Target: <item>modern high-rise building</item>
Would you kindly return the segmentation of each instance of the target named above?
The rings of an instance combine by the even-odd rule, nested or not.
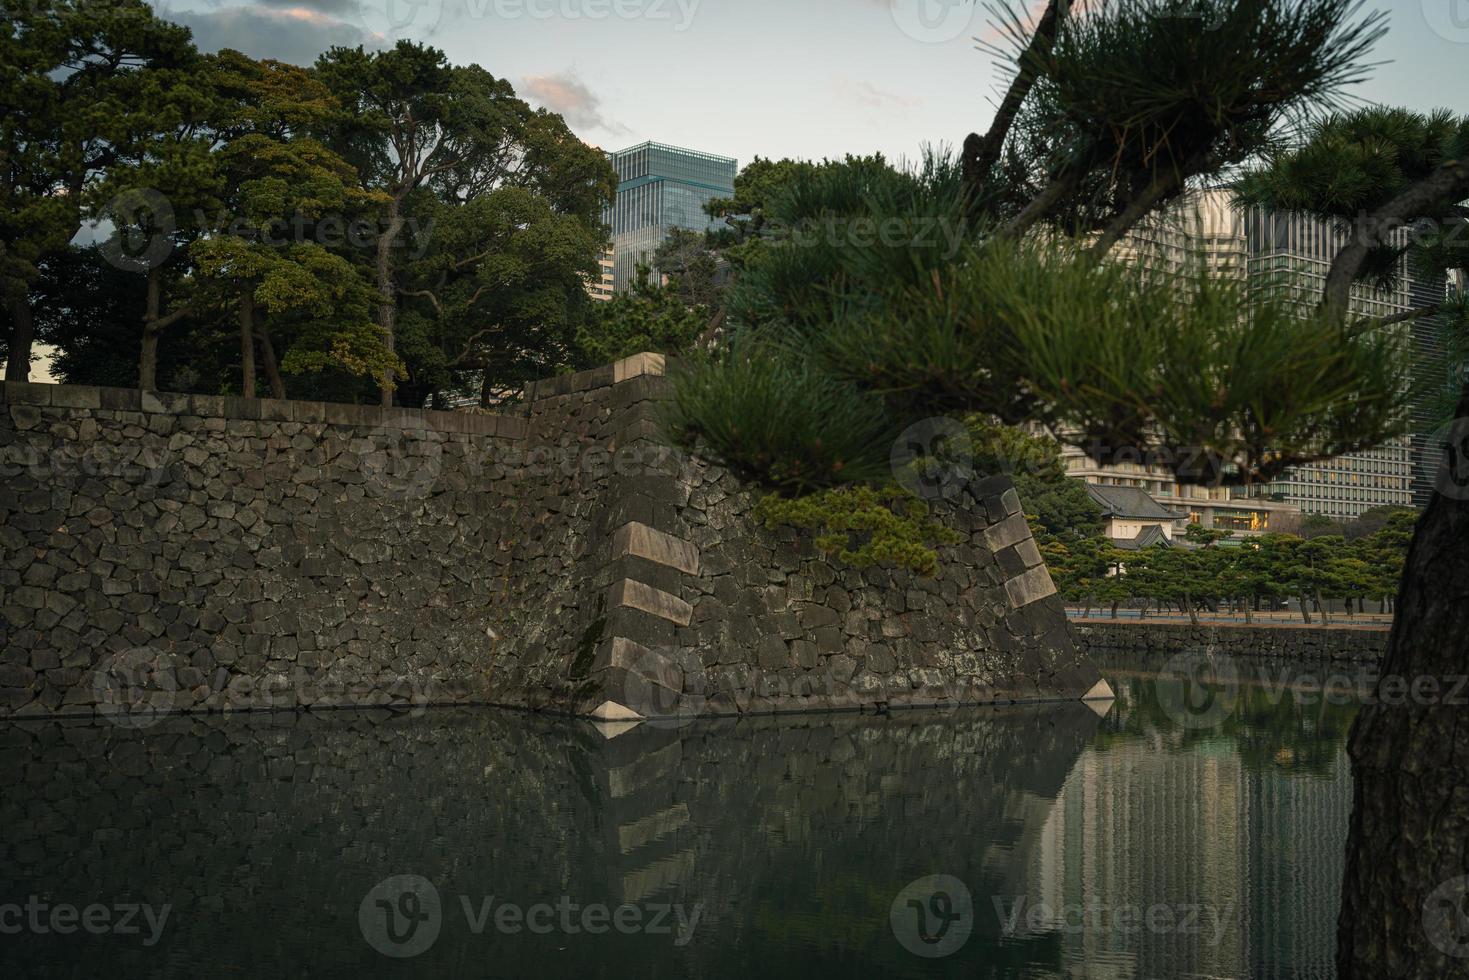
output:
[[[1308,761],[1294,748],[1250,752],[1271,702],[1247,677],[1239,686],[1234,717],[1243,733],[1236,742],[1211,731],[1206,741],[1191,741],[1201,732],[1157,731],[1139,737],[1113,736],[1086,749],[1071,770],[1039,834],[1022,887],[1031,907],[1076,910],[1069,923],[1083,928],[1051,928],[1065,961],[1105,966],[1086,976],[1122,977],[1331,976],[1345,841],[1352,809],[1350,762],[1341,743],[1319,734],[1326,726],[1303,717],[1292,722],[1315,736],[1301,737],[1301,750],[1321,754]],[[1199,923],[1165,931],[1139,925],[1127,932],[1116,928],[1115,912],[1133,906],[1172,905],[1199,910]],[[1186,698],[1183,680],[1160,679],[1158,686],[1177,685],[1166,697]],[[1119,684],[1119,703],[1128,706],[1129,693]],[[1100,921],[1081,911],[1099,908]]]
[[[1432,472],[1421,473],[1427,431],[1390,441],[1383,446],[1297,468],[1264,489],[1299,504],[1304,512],[1321,514],[1338,519],[1349,519],[1380,505],[1412,506],[1429,495],[1423,481],[1432,479]],[[1274,214],[1253,207],[1242,212],[1250,284],[1299,305],[1304,313],[1318,306],[1327,275],[1337,253],[1348,243],[1348,232],[1314,217],[1298,214]],[[1415,276],[1404,258],[1399,260],[1395,284],[1388,290],[1359,285],[1352,290],[1351,311],[1360,317],[1383,318],[1444,300],[1445,281],[1425,282]],[[1413,342],[1421,371],[1442,371],[1442,345],[1436,341],[1436,321],[1424,321],[1383,328],[1397,330]],[[1414,418],[1420,427],[1430,425],[1426,406],[1418,403]]]
[[[608,154],[619,180],[615,201],[603,219],[611,228],[614,243],[613,282],[615,292],[625,291],[635,279],[638,264],[651,264],[654,253],[673,227],[701,231],[717,228],[720,223],[706,214],[703,207],[711,200],[733,197],[737,163],[736,159],[650,142]]]
[[[614,250],[609,250],[598,253],[598,275],[587,282],[587,291],[593,300],[604,302],[610,301],[613,297],[614,291]]]
[[[1304,314],[1319,303],[1326,275],[1338,250],[1345,244],[1345,233],[1318,219],[1300,214],[1275,214],[1259,208],[1236,208],[1228,190],[1208,190],[1189,195],[1168,211],[1143,223],[1117,248],[1117,257],[1160,275],[1173,275],[1187,268],[1203,268],[1217,275],[1236,275],[1250,288],[1298,303]],[[1383,446],[1293,469],[1273,483],[1245,491],[1178,485],[1165,470],[1145,466],[1099,467],[1075,450],[1068,452],[1072,474],[1093,483],[1142,487],[1162,502],[1184,504],[1195,521],[1206,506],[1230,500],[1234,507],[1257,502],[1259,514],[1230,515],[1230,523],[1254,520],[1253,530],[1272,530],[1268,502],[1345,521],[1380,505],[1408,506],[1426,503],[1436,462],[1428,460],[1427,435],[1432,426],[1430,407],[1425,401],[1414,414],[1422,433],[1394,440]],[[1396,285],[1387,291],[1360,284],[1352,290],[1351,311],[1362,317],[1387,317],[1443,300],[1445,282],[1422,282],[1401,259]],[[1432,373],[1445,371],[1437,321],[1431,318],[1385,328],[1412,333],[1421,371]]]

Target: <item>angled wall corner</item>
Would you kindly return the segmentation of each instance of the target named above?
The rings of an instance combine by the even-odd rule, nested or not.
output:
[[[1101,676],[1074,643],[1059,597],[1007,476],[978,481],[935,509],[964,533],[965,542],[944,552],[938,578],[924,581],[899,570],[846,568],[817,553],[808,535],[760,527],[753,517],[754,493],[722,468],[662,446],[655,431],[656,403],[666,393],[665,362],[639,356],[613,365],[612,412],[625,418],[607,426],[625,437],[616,448],[644,464],[613,472],[601,513],[593,522],[606,542],[603,563],[608,613],[593,687],[572,710],[584,714],[607,700],[627,706],[647,720],[680,720],[705,715],[1096,698]]]

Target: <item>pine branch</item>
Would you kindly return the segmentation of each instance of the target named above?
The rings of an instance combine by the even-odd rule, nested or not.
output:
[[[1027,48],[1016,58],[1017,72],[985,136],[981,138],[977,133],[971,133],[964,142],[962,157],[963,180],[972,202],[978,199],[978,189],[999,158],[1004,143],[1037,77],[1036,67],[1053,46],[1061,21],[1069,11],[1070,0],[1050,0]]]
[[[1349,309],[1350,291],[1375,243],[1375,236],[1372,232],[1390,222],[1425,213],[1444,200],[1458,200],[1469,194],[1469,159],[1449,160],[1428,177],[1408,189],[1369,215],[1359,220],[1353,241],[1338,253],[1327,276],[1320,308],[1333,318],[1344,319]]]
[[[413,291],[398,289],[399,294],[406,297],[423,297],[428,299],[434,307],[439,317],[442,318],[443,314],[443,308],[438,298],[432,291],[426,289]]]
[[[146,329],[154,333],[159,332],[188,316],[192,314],[192,307],[184,306],[156,319],[149,322],[145,325]]]
[[[1018,238],[1051,212],[1067,194],[1071,193],[1080,183],[1081,173],[1075,169],[1071,169],[1055,177],[1051,181],[1025,208],[1022,212],[1010,221],[1000,233],[1006,237]]]
[[[457,357],[446,362],[446,366],[451,367],[455,367],[464,363],[472,352],[475,341],[484,336],[495,331],[498,327],[490,327],[478,331],[471,335],[467,340],[463,350]]]
[[[1182,167],[1170,168],[1156,176],[1148,186],[1130,201],[1126,208],[1116,215],[1089,250],[1089,258],[1099,260],[1134,226],[1151,212],[1157,203],[1183,186],[1188,177],[1212,169],[1219,164],[1218,158],[1211,154],[1201,152],[1185,162]]]
[[[1434,315],[1442,311],[1442,305],[1436,304],[1435,305],[1417,308],[1392,315],[1365,321],[1359,328],[1365,330],[1379,328],[1399,323],[1406,322]]]

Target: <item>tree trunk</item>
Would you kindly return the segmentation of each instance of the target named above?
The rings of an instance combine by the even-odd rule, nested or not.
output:
[[[1118,607],[1119,603],[1117,601],[1113,601],[1111,605],[1111,618],[1115,620],[1118,618]]]
[[[143,331],[140,346],[138,373],[140,391],[156,391],[156,376],[158,360],[158,348],[160,329],[158,325],[161,301],[161,269],[156,265],[148,269]]]
[[[1330,622],[1328,614],[1328,609],[1326,604],[1319,589],[1315,591],[1315,603],[1323,625],[1329,625]]]
[[[1196,606],[1186,593],[1181,602],[1181,605],[1188,615],[1191,625],[1195,626],[1199,626],[1199,621]]]
[[[158,361],[159,331],[153,323],[145,323],[141,339],[138,369],[138,387],[144,391],[156,391],[156,376]]]
[[[11,329],[9,336],[5,380],[9,382],[29,382],[30,361],[34,337],[34,320],[29,291],[15,297],[10,304]]]
[[[285,399],[285,392],[282,378],[277,361],[266,325],[262,322],[256,329],[255,337],[260,341],[264,369],[271,392],[271,397],[277,399]]]
[[[240,289],[239,318],[242,369],[242,395],[247,398],[256,398],[256,375],[254,357],[254,309],[253,286],[247,284]]]
[[[1311,624],[1312,620],[1310,614],[1310,610],[1309,603],[1305,594],[1300,594],[1298,599],[1300,610],[1304,623]]]
[[[191,314],[191,308],[186,305],[165,315],[161,315],[162,274],[160,266],[153,266],[147,273],[147,288],[138,366],[138,386],[141,390],[152,391],[157,389],[156,379],[159,341],[165,329]]]
[[[1253,624],[1253,614],[1251,606],[1251,602],[1247,600],[1241,604],[1244,610],[1245,618],[1247,624]]]
[[[389,200],[387,227],[377,240],[376,253],[376,275],[379,303],[379,325],[384,332],[384,341],[389,352],[395,351],[395,331],[396,295],[393,278],[392,259],[392,249],[404,225],[400,197],[396,195]],[[385,407],[393,407],[393,373],[391,369],[386,369],[381,380],[381,404]]]
[[[1336,969],[1343,979],[1464,976],[1469,970],[1469,879],[1469,764],[1469,727],[1458,680],[1469,662],[1469,491],[1469,463],[1458,457],[1448,469],[1454,486],[1443,480],[1418,525],[1408,555],[1396,602],[1397,613],[1380,673],[1379,693],[1359,711],[1348,742],[1355,785],[1339,926]],[[1438,697],[1391,696],[1381,687],[1395,678],[1438,680]],[[1469,418],[1468,387],[1456,414]]]
[[[479,400],[479,408],[486,409],[490,408],[492,394],[490,373],[487,366],[485,366],[482,376],[481,386]]]

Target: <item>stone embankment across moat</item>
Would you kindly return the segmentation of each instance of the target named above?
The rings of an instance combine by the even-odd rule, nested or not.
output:
[[[1184,651],[1218,653],[1244,658],[1269,658],[1299,661],[1335,661],[1377,665],[1385,654],[1390,630],[1386,625],[1357,626],[1348,624],[1324,625],[1206,623],[1202,624],[1072,619],[1072,626],[1079,645],[1089,653],[1174,654]]]

